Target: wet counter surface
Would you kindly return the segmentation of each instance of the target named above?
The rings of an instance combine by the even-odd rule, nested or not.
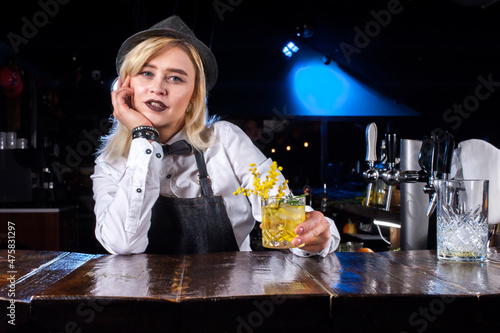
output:
[[[61,252],[15,251],[15,289],[11,283],[11,271],[7,250],[0,250],[0,314],[8,313],[11,300],[15,300],[15,326],[8,323],[9,317],[2,314],[0,331],[51,332],[287,332],[296,329],[306,329],[310,331],[429,332],[451,329],[498,329],[500,325],[500,250],[495,248],[490,250],[488,261],[483,263],[464,263],[437,261],[435,251],[409,251],[370,253],[336,253],[324,258],[303,258],[281,251],[221,253],[183,256],[149,255],[116,256]]]

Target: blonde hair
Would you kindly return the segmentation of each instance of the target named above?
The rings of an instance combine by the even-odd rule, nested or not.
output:
[[[191,60],[195,68],[196,76],[190,111],[186,113],[184,128],[189,142],[195,149],[203,151],[207,149],[211,144],[213,140],[210,125],[215,121],[215,117],[209,118],[206,103],[207,94],[204,69],[202,60],[197,51],[190,43],[184,40],[168,37],[152,37],[136,45],[125,57],[120,68],[120,77],[125,78],[128,74],[132,77],[138,74],[148,61],[167,49],[175,47],[180,47],[185,51]],[[105,154],[113,158],[128,156],[132,138],[131,131],[122,124],[116,118],[112,118],[112,126],[108,135],[101,137],[102,144],[97,154]]]

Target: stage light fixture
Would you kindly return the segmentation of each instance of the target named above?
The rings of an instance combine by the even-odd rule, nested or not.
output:
[[[284,46],[282,50],[283,54],[289,58],[295,53],[299,51],[299,47],[295,45],[296,44],[290,41]]]
[[[310,25],[311,24],[304,23],[303,25],[297,26],[295,30],[298,37],[309,38],[314,35],[314,30],[315,30],[314,26]]]

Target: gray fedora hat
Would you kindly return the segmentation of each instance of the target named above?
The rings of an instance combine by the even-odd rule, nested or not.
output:
[[[217,79],[218,73],[217,63],[215,57],[209,48],[204,43],[197,39],[193,31],[177,16],[171,16],[154,25],[149,29],[137,33],[128,38],[120,47],[116,60],[116,68],[118,73],[126,54],[131,51],[134,47],[148,38],[161,36],[172,37],[184,40],[193,45],[200,55],[203,63],[206,80],[206,87],[208,92],[215,84]]]

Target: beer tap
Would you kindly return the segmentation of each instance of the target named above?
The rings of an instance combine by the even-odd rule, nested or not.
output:
[[[396,184],[401,184],[401,249],[435,249],[437,219],[433,213],[437,204],[437,193],[438,179],[449,179],[455,143],[453,136],[448,132],[438,137],[437,132],[431,132],[429,136],[425,136],[421,141],[405,139],[401,139],[401,170],[396,169],[396,134],[386,134],[385,149],[387,160],[383,167],[375,169],[372,161],[376,160],[376,156],[371,156],[367,152],[367,160],[371,169],[364,172],[363,177],[368,184],[368,191],[366,201],[368,206],[372,184],[380,178],[379,185],[388,185],[384,210],[389,210],[394,188]],[[367,128],[367,143],[369,135],[369,128]],[[409,183],[419,183],[426,186],[415,184]],[[420,151],[417,157],[418,148]]]
[[[421,168],[427,172],[428,178],[427,184],[423,186],[423,191],[430,196],[429,203],[426,213],[427,217],[431,216],[435,208],[437,201],[436,190],[433,182],[437,179],[437,167],[439,143],[437,136],[432,133],[430,137],[424,137],[419,157],[419,161]]]
[[[396,158],[395,157],[397,149],[397,145],[396,134],[386,134],[386,138],[388,163],[388,170],[381,175],[382,179],[388,186],[388,193],[387,191],[385,210],[389,211],[391,201],[393,188],[400,180],[400,176],[399,171],[395,167],[395,162]]]
[[[419,162],[422,168],[428,172],[428,183],[423,188],[424,192],[430,195],[430,201],[426,212],[427,216],[431,216],[434,212],[437,201],[437,196],[436,189],[434,184],[437,179],[448,179],[450,173],[453,153],[455,146],[454,136],[446,131],[445,138],[443,146],[435,133],[431,133],[430,138],[424,138],[419,158]]]
[[[453,153],[455,146],[455,141],[451,133],[445,132],[444,140],[440,140],[437,134],[432,131],[430,136],[423,138],[418,160],[421,170],[415,171],[411,170],[401,171],[395,168],[397,145],[396,134],[386,134],[386,138],[388,169],[380,175],[374,165],[377,158],[375,150],[377,135],[377,128],[375,123],[371,123],[366,129],[367,149],[366,161],[368,162],[369,169],[363,173],[363,179],[368,185],[365,205],[368,207],[373,184],[380,177],[388,187],[385,206],[385,210],[389,210],[394,186],[400,183],[412,183],[419,182],[426,183],[423,188],[423,192],[430,195],[430,202],[426,212],[428,217],[433,214],[437,201],[435,182],[438,179],[448,179],[451,167]]]
[[[442,169],[443,169],[442,179],[448,180],[451,171],[451,169],[453,154],[455,147],[455,141],[453,135],[450,133],[446,132],[446,139],[444,153],[443,161],[443,165]]]
[[[378,171],[375,169],[374,165],[377,159],[376,153],[377,133],[377,127],[375,123],[372,123],[367,126],[366,131],[366,141],[367,147],[366,160],[368,164],[369,169],[363,172],[363,177],[364,181],[368,183],[367,191],[366,196],[365,206],[369,205],[371,193],[372,191],[373,183],[377,182],[379,175]]]

